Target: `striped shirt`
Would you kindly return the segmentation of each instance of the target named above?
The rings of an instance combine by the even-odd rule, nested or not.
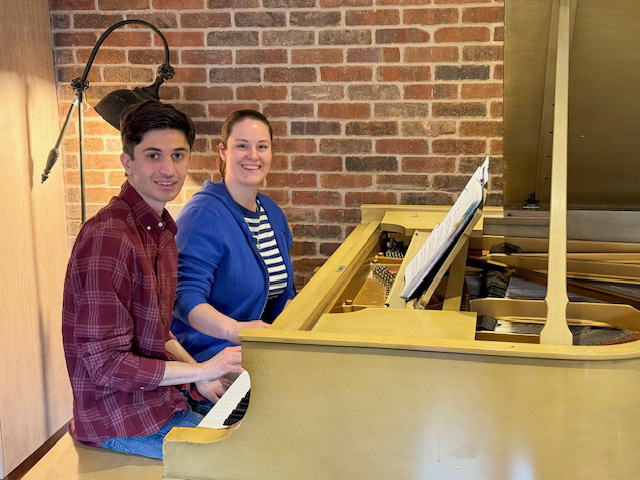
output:
[[[267,269],[269,277],[269,288],[268,299],[274,298],[281,294],[285,289],[287,285],[288,276],[285,263],[278,247],[273,230],[269,222],[267,215],[259,201],[256,199],[257,207],[257,211],[253,212],[239,205],[249,229],[251,233],[256,241],[256,245]]]

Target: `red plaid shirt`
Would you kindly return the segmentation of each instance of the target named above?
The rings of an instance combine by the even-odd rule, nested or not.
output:
[[[185,399],[175,387],[159,387],[168,359],[164,344],[168,338],[177,280],[177,252],[174,237],[178,229],[166,209],[160,219],[129,183],[125,182],[120,193],[83,226],[76,240],[68,266],[64,289],[63,314],[63,344],[74,397],[74,418],[70,427],[71,434],[81,442],[97,446],[108,438],[146,436],[157,432],[168,422],[174,413],[188,408]]]

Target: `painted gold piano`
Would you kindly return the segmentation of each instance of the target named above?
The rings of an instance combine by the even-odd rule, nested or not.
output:
[[[640,300],[632,294],[640,279],[640,168],[640,4],[635,0],[506,0],[504,208],[485,208],[480,219],[453,248],[442,272],[421,298],[407,302],[399,297],[403,268],[448,209],[440,206],[362,206],[362,222],[268,330],[245,330],[242,335],[243,363],[251,376],[251,401],[245,419],[226,429],[173,429],[165,440],[164,479],[278,479],[591,480],[640,478],[640,339]],[[547,284],[546,296],[537,300],[490,298],[467,301],[466,276],[490,265],[505,274]],[[571,329],[581,327],[618,329],[627,336],[619,341],[580,345]],[[378,253],[388,238],[409,244],[404,259],[387,258]],[[480,315],[504,325],[545,326],[524,333],[517,329],[478,331]],[[567,302],[567,288],[603,302]],[[487,253],[500,244],[517,245],[519,253]],[[388,295],[379,272],[397,273]]]

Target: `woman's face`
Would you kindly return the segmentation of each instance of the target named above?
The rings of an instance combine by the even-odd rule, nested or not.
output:
[[[234,124],[228,137],[226,148],[221,142],[219,146],[221,159],[226,163],[225,183],[241,186],[261,187],[270,168],[272,159],[271,141],[268,126],[258,120],[248,118]]]

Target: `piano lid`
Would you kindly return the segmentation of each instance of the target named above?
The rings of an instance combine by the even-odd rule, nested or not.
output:
[[[574,16],[570,55],[568,167],[568,209],[640,210],[640,2],[636,0],[573,0]],[[556,34],[553,0],[511,0],[505,3],[505,79],[504,108],[505,136],[504,207],[510,209],[521,209],[529,194],[534,193],[542,208],[548,210],[549,206]],[[550,38],[554,47],[549,49]]]

